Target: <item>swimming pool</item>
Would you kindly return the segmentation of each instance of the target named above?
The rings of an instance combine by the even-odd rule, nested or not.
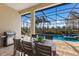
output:
[[[56,35],[50,34],[52,35],[48,34],[36,34],[39,36],[47,38],[45,39],[50,39],[48,38],[50,35],[52,40],[57,40],[68,41],[75,42],[79,42],[79,39],[70,38],[66,38],[62,35]],[[72,35],[69,36],[74,37],[75,35],[70,34]],[[66,34],[66,36],[67,36],[67,35]]]
[[[64,36],[62,36],[54,35],[52,39],[54,40],[58,40],[67,41],[75,42],[79,42],[79,40],[77,39],[68,38],[64,38]]]

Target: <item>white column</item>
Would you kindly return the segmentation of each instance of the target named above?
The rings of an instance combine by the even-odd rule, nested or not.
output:
[[[35,11],[32,11],[31,14],[31,25],[30,29],[31,35],[34,34],[35,34]]]

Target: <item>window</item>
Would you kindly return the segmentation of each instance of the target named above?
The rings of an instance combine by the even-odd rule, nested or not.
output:
[[[30,23],[31,21],[30,20],[31,14],[23,14],[25,15],[21,15],[21,33],[23,34],[27,34],[28,33],[29,35],[30,31]]]
[[[52,33],[57,34],[60,33],[58,34],[65,33],[70,33],[68,32],[73,33],[79,33],[79,4],[77,3],[71,3],[73,4],[69,3],[71,4],[64,4],[52,7],[44,9],[38,11],[37,10],[35,14],[36,18],[36,33],[50,34],[54,34]]]

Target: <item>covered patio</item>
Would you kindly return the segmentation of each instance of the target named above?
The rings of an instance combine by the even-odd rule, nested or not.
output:
[[[0,55],[3,56],[8,56],[10,55],[11,57],[14,51],[14,47],[13,43],[14,43],[12,39],[16,38],[17,39],[21,39],[25,41],[28,41],[33,42],[33,39],[41,37],[41,40],[43,35],[43,39],[47,39],[50,40],[43,43],[44,44],[48,46],[51,46],[48,44],[50,44],[54,47],[52,47],[54,51],[55,53],[56,51],[56,56],[79,56],[79,40],[78,42],[79,38],[79,13],[78,8],[79,10],[79,4],[75,3],[69,3],[71,4],[67,3],[65,4],[63,3],[2,3],[4,4],[0,4],[0,52],[1,50]],[[73,36],[77,38],[73,40],[70,38],[71,37],[67,38],[72,40],[68,40],[64,37],[66,37],[66,35],[70,35],[71,34],[76,34]],[[6,34],[7,32],[6,37],[5,37],[4,33],[6,32]],[[10,37],[8,37],[9,34],[13,35]],[[5,38],[9,41],[6,41],[6,39],[4,43],[4,41]],[[51,36],[52,38],[48,39],[50,38],[47,36]],[[15,55],[19,55],[19,51],[18,53]],[[52,43],[48,42],[51,40]],[[42,19],[43,19],[42,21],[38,21]],[[36,35],[36,37],[35,37],[32,35]],[[69,6],[71,7],[68,7]],[[53,45],[54,44],[56,45]],[[8,52],[9,51],[11,52]]]

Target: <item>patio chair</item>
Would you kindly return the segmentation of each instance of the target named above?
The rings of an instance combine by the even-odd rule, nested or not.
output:
[[[32,44],[31,42],[23,41],[22,42],[23,49],[24,53],[24,57],[27,53],[28,56],[32,56],[33,55],[33,51]]]
[[[36,43],[35,42],[35,47],[36,55],[39,56],[51,56],[52,54],[51,47],[43,45]]]
[[[13,39],[14,41],[14,51],[13,56],[15,56],[17,51],[21,52],[21,56],[22,56],[23,50],[21,43],[21,40],[19,39]]]

